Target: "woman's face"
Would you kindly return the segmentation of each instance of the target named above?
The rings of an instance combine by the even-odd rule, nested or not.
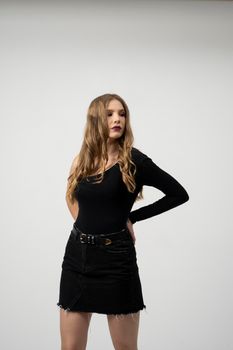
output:
[[[119,100],[113,99],[115,100],[111,100],[107,108],[107,119],[109,130],[109,138],[112,139],[117,139],[122,136],[123,132],[124,133],[126,118],[126,114],[123,106]]]

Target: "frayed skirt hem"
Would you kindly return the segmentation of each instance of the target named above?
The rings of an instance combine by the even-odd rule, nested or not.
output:
[[[143,305],[142,307],[134,309],[129,311],[129,310],[122,312],[114,312],[104,311],[92,309],[89,310],[85,309],[86,310],[78,309],[72,309],[68,307],[67,308],[62,305],[63,304],[57,303],[56,305],[61,309],[62,309],[68,312],[84,312],[93,313],[109,315],[113,315],[118,316],[123,315],[127,315],[131,314],[136,313],[142,310],[146,311],[146,305]]]

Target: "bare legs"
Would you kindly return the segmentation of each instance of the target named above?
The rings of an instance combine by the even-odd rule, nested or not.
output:
[[[137,345],[138,330],[139,328],[140,311],[136,312],[138,313],[134,313],[125,315],[124,314],[120,315],[107,315],[110,333],[115,350],[138,350]]]
[[[68,311],[68,312],[61,308],[60,311],[60,323],[61,345],[61,350],[85,350],[87,345],[88,332],[89,326],[91,319],[92,313],[84,312],[76,312]],[[113,345],[115,350],[138,350],[137,346],[137,342],[139,325],[140,311],[136,313],[116,315],[107,315],[108,325]]]
[[[61,308],[60,311],[60,323],[61,345],[61,350],[84,350],[86,349],[88,330],[92,314],[87,312],[76,312],[66,311]]]

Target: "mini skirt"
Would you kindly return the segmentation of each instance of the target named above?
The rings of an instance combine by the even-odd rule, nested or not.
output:
[[[67,311],[78,311],[105,314],[125,314],[134,313],[147,307],[144,303],[142,289],[137,262],[137,255],[134,243],[130,233],[127,227],[118,232],[98,234],[85,234],[78,229],[74,224],[66,244],[61,269],[58,307],[65,309]]]

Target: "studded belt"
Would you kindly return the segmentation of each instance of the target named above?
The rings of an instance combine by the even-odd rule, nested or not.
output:
[[[105,234],[95,234],[85,233],[80,230],[77,226],[73,226],[72,233],[74,234],[75,238],[75,239],[79,239],[81,243],[90,244],[100,244],[107,245],[112,244],[113,241],[121,238],[121,233],[124,237],[125,235],[125,230],[126,232],[128,228],[126,227],[119,231]]]

